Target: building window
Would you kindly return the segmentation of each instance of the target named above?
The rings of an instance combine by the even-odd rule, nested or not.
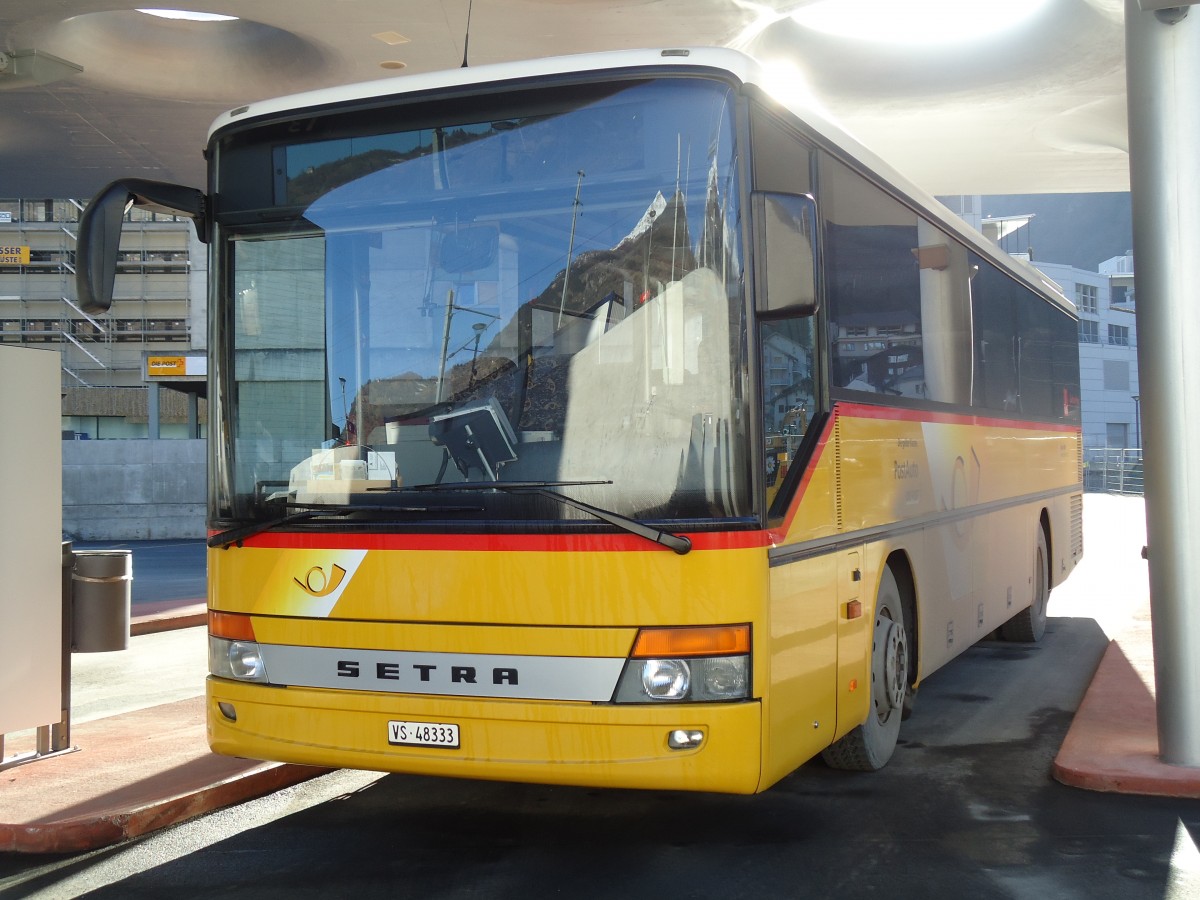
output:
[[[1097,287],[1093,285],[1080,284],[1076,284],[1075,288],[1076,304],[1080,312],[1096,314],[1097,310]]]
[[[1108,342],[1110,345],[1129,346],[1129,326],[1108,325]]]
[[[22,205],[22,220],[26,222],[48,222],[53,221],[53,211],[54,205],[52,200],[23,200]]]
[[[1130,367],[1129,362],[1124,360],[1103,360],[1103,380],[1104,390],[1126,393],[1131,390]]]
[[[1078,324],[1079,326],[1079,343],[1099,343],[1098,322],[1087,320],[1080,320]]]

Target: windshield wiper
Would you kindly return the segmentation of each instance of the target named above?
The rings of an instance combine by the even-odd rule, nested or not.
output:
[[[418,485],[404,490],[445,492],[456,491],[479,491],[496,490],[513,493],[525,493],[545,496],[584,512],[625,531],[668,548],[680,555],[688,554],[693,545],[688,537],[655,528],[621,514],[580,501],[551,489],[557,487],[609,484],[613,482],[602,480],[584,481],[514,481],[506,482],[492,481]]]
[[[207,547],[225,549],[250,537],[282,526],[326,516],[345,516],[358,512],[424,514],[447,512],[483,512],[483,506],[441,506],[437,507],[374,505],[341,505],[336,506],[310,507],[269,520],[249,523],[218,532],[207,539]]]

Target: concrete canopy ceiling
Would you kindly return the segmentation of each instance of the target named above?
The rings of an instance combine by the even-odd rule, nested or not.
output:
[[[943,26],[968,0],[886,0],[893,7],[910,7],[924,29],[917,43],[900,44],[818,30],[809,17],[821,4],[815,0],[473,0],[468,57],[471,65],[598,50],[646,47],[735,46],[766,62],[783,61],[784,89],[805,91],[848,130],[932,194],[1122,191],[1128,188],[1122,0],[1033,0],[1034,13],[1002,30],[938,42]],[[182,21],[150,16],[115,0],[6,0],[0,7],[0,52],[33,50],[80,66],[82,71],[48,83],[0,77],[0,197],[89,197],[110,180],[126,175],[204,186],[202,149],[209,126],[218,113],[247,102],[327,86],[457,67],[463,59],[469,0],[193,0],[174,7],[236,17],[228,21]],[[864,0],[825,0],[870,17],[875,4]],[[1013,9],[1017,0],[990,0],[993,7]]]

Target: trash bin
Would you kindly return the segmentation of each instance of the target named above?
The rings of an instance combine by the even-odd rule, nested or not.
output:
[[[74,550],[75,563],[72,575],[72,650],[79,652],[105,652],[127,649],[129,639],[132,574],[132,552],[127,550]]]

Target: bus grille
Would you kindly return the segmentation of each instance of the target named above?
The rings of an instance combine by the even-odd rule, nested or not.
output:
[[[1073,558],[1077,561],[1083,556],[1083,525],[1082,520],[1083,494],[1071,495],[1070,501],[1071,529],[1071,546]]]

